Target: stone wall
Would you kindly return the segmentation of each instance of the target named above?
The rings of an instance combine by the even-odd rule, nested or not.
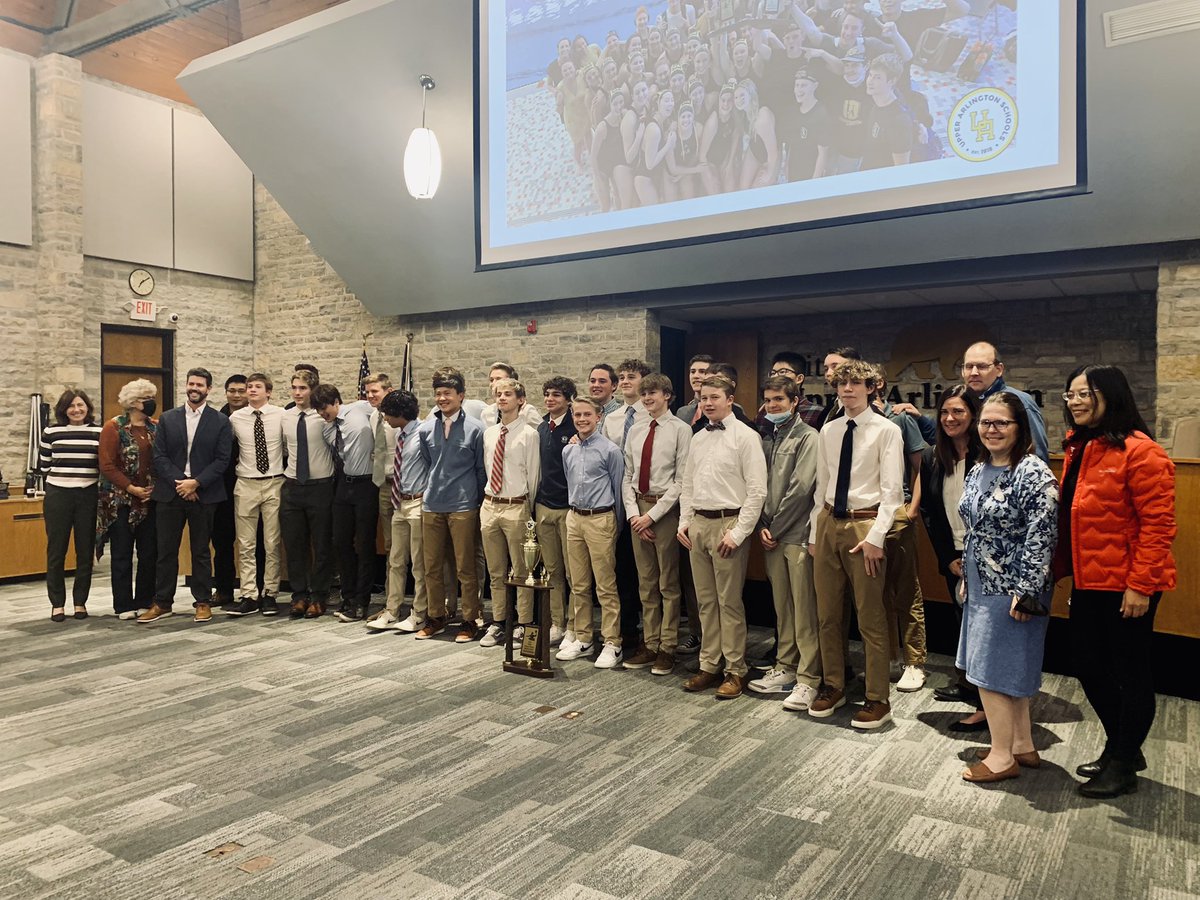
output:
[[[1177,427],[1181,420],[1200,418],[1200,253],[1184,260],[1160,266],[1157,314],[1157,348],[1158,428],[1161,441],[1169,448],[1173,447]]]

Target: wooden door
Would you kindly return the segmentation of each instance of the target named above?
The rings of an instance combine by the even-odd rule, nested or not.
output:
[[[120,325],[102,325],[102,361],[101,408],[104,421],[123,412],[117,401],[120,388],[132,380],[143,378],[155,384],[158,389],[157,405],[160,412],[173,406],[174,393],[172,372],[173,360],[173,331]]]

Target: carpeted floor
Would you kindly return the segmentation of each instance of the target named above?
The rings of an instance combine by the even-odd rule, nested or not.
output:
[[[931,690],[893,695],[896,724],[866,735],[848,727],[849,709],[822,723],[781,709],[782,695],[725,702],[682,692],[683,668],[665,679],[633,671],[601,671],[582,661],[560,664],[558,678],[542,681],[500,673],[501,650],[369,633],[360,625],[252,618],[195,625],[188,616],[142,627],[112,617],[106,577],[99,577],[87,622],[50,623],[42,583],[0,585],[0,897],[159,898],[610,897],[1175,898],[1200,894],[1200,705],[1162,697],[1139,793],[1110,803],[1087,802],[1074,793],[1073,767],[1099,753],[1101,734],[1074,681],[1049,675],[1034,706],[1035,736],[1047,764],[1001,786],[979,787],[961,782],[962,757],[983,743],[949,736],[944,729],[964,708],[933,701]],[[946,682],[947,658],[932,661],[930,686]],[[771,635],[754,630],[751,640],[762,650]]]

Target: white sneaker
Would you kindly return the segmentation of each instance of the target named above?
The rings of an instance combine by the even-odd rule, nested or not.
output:
[[[418,617],[414,614],[410,614],[409,616],[399,622],[394,626],[395,630],[406,633],[412,633],[418,631],[424,626],[425,622],[424,617]]]
[[[149,608],[140,608],[135,611],[135,617],[139,617],[149,611]]]
[[[797,683],[789,695],[782,704],[785,709],[793,711],[806,711],[816,697],[817,693],[815,688],[803,683]]]
[[[761,678],[750,681],[746,686],[752,691],[763,694],[776,693],[787,693],[791,691],[797,682],[795,676],[782,669],[776,668],[770,670]]]
[[[561,660],[574,660],[591,654],[593,645],[576,640],[569,641],[564,639],[559,650],[556,654],[556,659]]]
[[[552,624],[550,631],[550,645],[555,646],[560,644],[563,642],[565,634],[564,630],[558,626]]]
[[[493,647],[500,643],[504,635],[504,629],[501,625],[495,624],[491,624],[487,629],[484,635],[479,642],[480,646],[487,648]]]
[[[130,610],[118,614],[117,618],[120,620],[128,620],[135,619],[139,614],[139,612]]]
[[[905,665],[901,676],[897,684],[897,690],[904,692],[912,692],[920,690],[925,684],[926,676],[922,667],[913,665]]]
[[[524,634],[524,626],[518,625],[514,630],[512,639],[515,646],[523,640]]]
[[[597,668],[606,669],[618,668],[622,666],[623,652],[621,647],[611,642],[606,642],[601,653],[593,665]]]
[[[384,610],[378,614],[375,618],[365,624],[368,629],[374,631],[392,630],[399,620],[388,611]]]

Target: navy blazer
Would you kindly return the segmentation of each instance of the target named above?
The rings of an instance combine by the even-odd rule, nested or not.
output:
[[[191,454],[191,473],[200,485],[198,492],[200,502],[206,504],[219,503],[227,498],[224,476],[231,455],[232,431],[229,419],[212,407],[206,406],[203,411],[193,439]],[[181,405],[164,412],[159,421],[154,447],[154,470],[156,476],[152,499],[162,502],[175,497],[175,481],[185,479],[184,469],[187,462],[187,437],[185,407]]]

